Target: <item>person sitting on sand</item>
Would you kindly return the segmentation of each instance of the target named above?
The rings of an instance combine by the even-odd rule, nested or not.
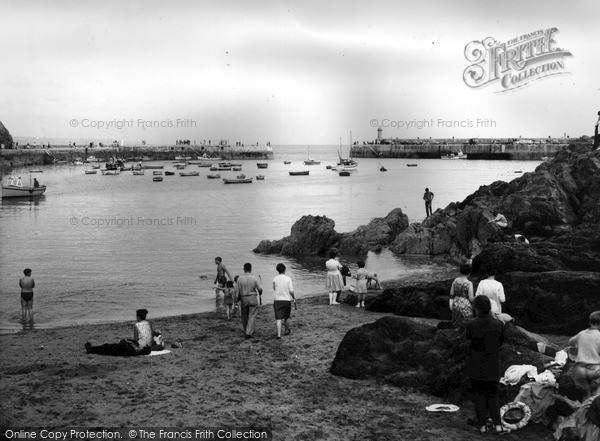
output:
[[[473,283],[467,278],[471,272],[471,266],[467,264],[462,264],[459,269],[461,276],[457,277],[453,282],[450,291],[449,307],[451,311],[453,324],[459,327],[473,318],[473,312],[471,303],[474,299],[474,294]]]
[[[128,340],[122,339],[119,343],[111,344],[107,343],[99,346],[94,346],[89,342],[85,343],[85,348],[88,354],[92,354],[116,356],[129,356],[146,355],[150,354],[152,346],[154,342],[153,338],[154,334],[151,323],[145,319],[148,313],[147,309],[140,309],[136,311],[136,317],[137,321],[134,325],[134,336],[133,340]]]
[[[584,391],[584,399],[585,399],[600,392],[600,311],[595,311],[590,314],[589,319],[590,327],[580,332],[569,340],[569,347],[576,349],[576,354],[574,358],[576,365],[573,375],[574,382],[577,387]]]

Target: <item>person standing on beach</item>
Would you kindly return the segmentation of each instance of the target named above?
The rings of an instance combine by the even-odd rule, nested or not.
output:
[[[425,192],[423,196],[423,199],[425,202],[426,213],[426,217],[429,217],[432,213],[432,201],[434,197],[434,193],[429,190],[429,188],[425,188]]]
[[[467,264],[462,264],[459,269],[461,276],[457,277],[453,282],[450,291],[449,307],[452,315],[452,322],[458,327],[468,322],[473,316],[473,312],[471,303],[474,299],[473,283],[467,278],[471,272],[471,266]]]
[[[573,372],[573,379],[576,386],[584,392],[584,400],[600,391],[600,311],[595,311],[590,314],[589,320],[590,327],[580,332],[569,340],[569,346],[577,350],[574,359],[576,365]]]
[[[258,314],[258,296],[262,295],[262,289],[261,284],[258,278],[252,274],[252,265],[249,263],[244,263],[244,274],[240,276],[237,281],[236,294],[236,298],[241,304],[241,313],[242,323],[245,334],[245,338],[249,339],[253,338],[254,326],[256,318]]]
[[[31,276],[32,271],[29,267],[24,270],[24,277],[20,278],[19,284],[21,291],[22,324],[25,324],[27,315],[29,315],[30,321],[32,325],[34,321],[33,316],[33,289],[35,285],[34,279]]]
[[[356,273],[356,279],[355,292],[357,296],[358,300],[356,307],[364,307],[364,297],[368,290],[367,284],[368,272],[365,267],[365,261],[358,261],[357,263],[358,269]]]
[[[469,354],[465,366],[466,374],[470,378],[474,395],[473,401],[475,406],[476,422],[479,432],[483,434],[487,432],[486,418],[489,412],[497,434],[501,434],[506,431],[502,425],[498,395],[499,380],[501,376],[500,361],[500,348],[504,341],[504,325],[490,315],[491,303],[488,297],[478,295],[473,302],[476,318],[466,324],[465,336],[469,343]]]
[[[340,303],[336,300],[343,288],[343,281],[340,270],[342,269],[342,264],[336,259],[337,251],[333,249],[329,251],[329,258],[326,262],[327,275],[326,276],[326,288],[329,294],[329,305],[336,305]]]
[[[279,274],[273,278],[274,302],[274,308],[277,331],[277,339],[281,339],[282,323],[285,329],[284,335],[290,335],[290,330],[288,321],[291,314],[291,304],[292,302],[296,303],[294,294],[294,290],[291,278],[285,274],[286,270],[286,266],[282,263],[280,263],[275,267]]]

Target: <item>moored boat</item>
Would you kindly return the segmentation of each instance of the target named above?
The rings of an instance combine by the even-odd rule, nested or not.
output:
[[[145,171],[143,170],[133,170],[132,173],[137,176],[138,175],[144,175],[145,173]]]
[[[256,180],[264,180],[265,178],[265,176],[261,174],[260,174],[256,176]]]
[[[183,177],[192,176],[199,176],[199,171],[191,171],[189,172],[180,172],[179,175]]]
[[[257,163],[257,167],[260,169],[264,169],[268,168],[268,163]]]
[[[339,171],[339,176],[350,176],[351,174],[351,172],[347,170],[341,170],[343,171]]]
[[[309,175],[309,170],[304,170],[306,171],[290,171],[289,174],[291,176],[300,176]]]
[[[102,176],[103,175],[119,175],[120,173],[120,169],[101,169]]]
[[[154,182],[161,182],[163,181],[163,177],[161,176],[154,176],[153,179]]]
[[[43,195],[46,189],[46,186],[38,184],[36,179],[33,180],[35,184],[27,186],[23,185],[21,178],[19,177],[10,176],[7,180],[6,184],[3,184],[2,189],[2,198],[21,197],[32,197],[39,196]]]
[[[96,169],[87,170],[86,168],[85,173],[86,174],[97,174],[98,170]]]
[[[252,177],[248,178],[239,178],[239,177],[236,179],[228,179],[224,178],[223,181],[226,184],[236,184],[251,183],[253,182],[253,178]]]
[[[154,172],[153,170],[153,175],[157,176],[158,175],[162,175],[163,172],[159,170],[155,170]]]
[[[157,165],[143,164],[143,168],[148,169],[163,169],[164,167],[164,165]]]
[[[220,179],[221,177],[221,175],[217,173],[210,173],[212,174],[208,174],[207,177],[209,179]]]
[[[165,171],[164,174],[168,176],[174,175],[176,173],[172,171]]]
[[[414,167],[418,166],[418,164],[410,163],[406,164],[407,167]]]

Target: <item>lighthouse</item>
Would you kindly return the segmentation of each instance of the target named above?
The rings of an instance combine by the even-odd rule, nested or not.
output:
[[[377,130],[378,134],[377,135],[377,144],[380,144],[382,140],[382,128],[380,125]]]

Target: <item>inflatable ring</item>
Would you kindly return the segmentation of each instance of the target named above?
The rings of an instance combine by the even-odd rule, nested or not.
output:
[[[520,402],[512,402],[503,406],[500,410],[501,421],[503,426],[511,430],[516,430],[521,428],[525,426],[529,421],[531,417],[531,411],[529,407],[524,403]],[[515,423],[509,423],[505,421],[505,414],[511,410],[520,410],[523,414],[523,418],[519,422]]]

